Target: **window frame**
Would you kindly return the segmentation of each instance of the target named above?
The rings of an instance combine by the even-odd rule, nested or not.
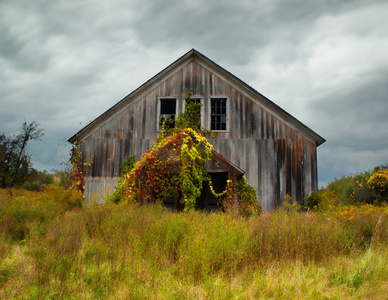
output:
[[[218,132],[222,133],[229,132],[230,124],[230,120],[229,113],[230,115],[230,110],[229,105],[230,107],[230,101],[229,97],[225,96],[210,96],[207,102],[209,110],[208,119],[209,129],[213,132],[218,133]],[[226,101],[226,129],[224,130],[215,130],[211,129],[212,105],[211,106],[212,99],[225,99]]]
[[[157,115],[156,126],[156,130],[157,132],[161,132],[162,130],[160,127],[161,106],[161,104],[162,100],[167,99],[171,100],[175,100],[175,121],[178,115],[179,109],[178,110],[179,104],[178,97],[170,96],[165,96],[163,97],[158,97],[157,106]]]

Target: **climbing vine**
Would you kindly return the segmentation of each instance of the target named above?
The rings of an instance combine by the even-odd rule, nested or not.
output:
[[[76,141],[73,146],[70,153],[70,159],[71,171],[69,176],[69,180],[71,184],[71,188],[72,188],[81,192],[82,193],[84,193],[85,187],[85,179],[84,177],[81,159],[81,153],[78,141]]]
[[[214,154],[212,145],[208,141],[205,135],[208,131],[200,126],[200,109],[203,104],[190,101],[192,91],[188,91],[185,111],[176,118],[174,129],[167,121],[163,122],[160,136],[151,149],[146,151],[138,162],[134,164],[131,170],[124,174],[116,189],[120,194],[115,192],[113,202],[134,202],[138,203],[153,202],[162,202],[170,198],[178,199],[186,211],[194,209],[197,200],[200,196],[204,182],[208,182],[212,193],[227,207],[226,203],[237,203],[237,207],[241,207],[238,203],[248,200],[249,204],[245,205],[253,211],[257,210],[258,206],[254,189],[249,187],[244,179],[242,184],[237,182],[234,170],[230,166],[222,155],[217,154],[217,160],[230,169],[230,175],[224,191],[218,193],[214,190],[211,178],[205,169],[205,163],[213,158]],[[229,208],[235,208],[236,205],[230,205]]]
[[[85,189],[85,177],[88,173],[88,169],[91,165],[90,157],[87,154],[85,157],[81,151],[80,145],[78,139],[74,143],[70,152],[70,156],[69,163],[64,164],[69,167],[69,181],[71,185],[70,188],[74,189],[82,193],[83,197],[85,197],[84,193]],[[86,153],[88,154],[89,149],[86,149]]]

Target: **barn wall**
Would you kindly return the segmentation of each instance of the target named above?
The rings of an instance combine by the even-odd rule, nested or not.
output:
[[[119,178],[113,177],[96,177],[86,176],[85,179],[85,196],[87,199],[91,199],[95,201],[102,202],[103,202],[106,197],[112,193],[113,193],[114,189],[117,184],[117,179]]]
[[[208,140],[220,154],[245,171],[248,183],[257,188],[258,201],[264,210],[271,210],[282,203],[286,194],[290,195],[294,201],[300,200],[317,188],[316,146],[310,141],[268,112],[256,102],[243,94],[236,89],[196,62],[191,62],[185,67],[157,85],[150,88],[149,92],[131,100],[121,111],[105,121],[100,126],[83,138],[81,145],[85,162],[91,162],[91,166],[86,168],[89,178],[89,183],[91,187],[86,189],[88,198],[93,193],[101,192],[102,186],[111,182],[112,178],[120,176],[120,168],[125,158],[134,152],[138,160],[143,152],[151,147],[153,142],[157,139],[157,98],[169,96],[178,98],[178,110],[182,111],[185,95],[189,89],[193,90],[193,97],[198,96],[204,98],[203,116],[204,126],[210,128],[210,96],[227,96],[229,108],[228,117],[228,131],[215,133],[216,137]]]

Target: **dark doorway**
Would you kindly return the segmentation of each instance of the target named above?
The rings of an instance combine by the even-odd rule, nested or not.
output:
[[[213,195],[211,191],[209,186],[209,182],[204,182],[203,187],[202,193],[200,199],[198,199],[197,205],[199,209],[203,209],[209,211],[214,211],[218,209],[219,205],[218,198]],[[210,177],[211,177],[212,183],[213,188],[216,193],[220,193],[224,191],[227,183],[228,177],[228,172],[217,172],[213,173],[209,173]]]
[[[207,181],[203,183],[203,187],[200,198],[197,199],[197,203],[196,208],[208,211],[216,211],[219,207],[219,198],[215,197],[212,193],[210,189],[209,182]],[[213,187],[216,193],[220,193],[224,191],[226,187],[227,181],[229,177],[227,172],[214,172],[209,174],[211,178]],[[177,201],[177,197],[172,196],[164,200],[164,205],[175,211],[182,211],[184,208],[184,204]]]

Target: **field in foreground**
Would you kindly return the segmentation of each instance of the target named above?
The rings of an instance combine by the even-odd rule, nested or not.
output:
[[[319,212],[300,212],[281,210],[246,219],[223,213],[173,213],[157,205],[143,206],[123,206],[107,205],[81,206],[79,195],[52,186],[42,193],[19,190],[0,190],[0,299],[148,299],[382,299],[388,299],[388,208],[369,205],[359,206],[342,206]]]

